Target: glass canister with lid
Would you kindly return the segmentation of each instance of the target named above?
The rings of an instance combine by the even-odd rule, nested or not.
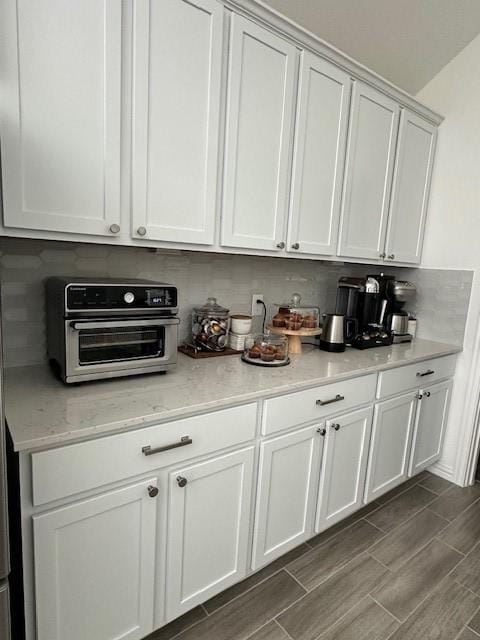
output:
[[[289,363],[289,358],[288,339],[284,336],[266,333],[258,335],[246,342],[244,352],[242,357],[244,361],[253,364],[264,366],[281,366]]]
[[[192,316],[192,340],[194,345],[205,351],[223,351],[227,346],[229,330],[229,309],[223,307],[217,303],[217,299],[213,297],[209,297],[204,305],[193,309]]]
[[[290,302],[278,305],[279,309],[278,313],[272,318],[272,325],[275,327],[284,327],[289,330],[310,329],[317,329],[319,326],[320,311],[318,307],[303,305],[301,302],[301,295],[294,292]]]

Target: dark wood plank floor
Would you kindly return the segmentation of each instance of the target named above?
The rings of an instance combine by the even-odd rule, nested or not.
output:
[[[344,521],[282,557],[267,567],[149,636],[146,640],[449,640],[480,640],[480,484],[462,489],[428,473],[424,472]]]

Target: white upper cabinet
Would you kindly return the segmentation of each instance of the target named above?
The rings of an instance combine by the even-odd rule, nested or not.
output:
[[[2,29],[0,57],[2,61],[2,104],[1,108],[4,223],[5,227],[72,233],[107,235],[119,232],[120,213],[121,89],[121,41],[122,3],[105,0],[84,0],[77,2],[54,0],[44,3],[33,0],[3,0],[0,18]]]
[[[434,153],[437,129],[408,110],[403,109],[401,115],[391,202],[386,244],[387,259],[403,262],[420,263]]]
[[[223,33],[223,6],[215,0],[164,0],[160,2],[148,0],[136,0],[134,7],[133,145],[132,156],[132,234],[134,238],[152,240],[206,244],[213,244],[216,213],[221,73]]]
[[[399,105],[378,91],[360,82],[355,82],[353,87],[349,137],[347,147],[347,164],[343,198],[342,215],[339,249],[339,255],[356,258],[376,259],[385,257],[384,251],[391,184],[394,162],[399,110]]]
[[[295,90],[295,69],[298,57],[295,47],[269,31],[237,15],[232,15],[231,29],[227,107],[223,210],[221,243],[225,246],[266,250],[280,250],[285,247],[286,219],[288,206],[289,160],[291,156],[291,144]]]
[[[349,75],[321,58],[305,51],[301,58],[291,196],[290,220],[287,250],[299,253],[326,255],[335,255],[337,246],[342,184],[344,171],[345,149],[351,81]]]

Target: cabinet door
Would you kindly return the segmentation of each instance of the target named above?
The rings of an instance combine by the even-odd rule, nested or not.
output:
[[[420,390],[417,414],[415,425],[409,475],[413,476],[430,466],[440,458],[446,426],[452,386],[453,382],[449,380]]]
[[[272,250],[280,250],[277,245],[285,242],[285,227],[288,204],[288,179],[293,119],[295,68],[297,61],[297,52],[294,46],[259,26],[237,15],[232,15],[228,87],[223,212],[221,242],[225,246]]]
[[[171,620],[243,578],[246,574],[252,486],[254,446],[201,463],[172,471],[169,476],[169,503],[167,557],[167,619]]]
[[[157,500],[149,497],[148,486],[157,484],[154,478],[100,496],[70,505],[33,517],[35,565],[37,640],[139,640],[152,631],[153,623],[154,572]]]
[[[377,259],[383,257],[387,224],[387,220],[397,133],[399,108],[398,104],[374,89],[360,82],[354,82],[347,149],[347,164],[344,191],[339,249],[339,255],[357,258]]]
[[[122,3],[105,0],[83,0],[79,2],[52,0],[47,3],[39,3],[34,0],[5,0],[2,4],[0,19],[3,37],[0,33],[2,68],[2,155],[4,224],[8,227],[100,235],[110,235],[110,226],[120,223],[121,43]]]
[[[132,237],[178,242],[209,244],[214,242],[216,207],[221,68],[223,35],[223,7],[215,0],[137,0],[134,4],[134,80],[132,189]]]
[[[288,250],[295,252],[323,255],[332,255],[336,254],[345,157],[345,149],[351,81],[349,75],[322,59],[308,52],[303,52],[301,60],[292,185]]]
[[[324,530],[354,512],[362,505],[373,409],[369,407],[328,421],[326,427],[327,431],[325,441],[316,520],[316,533]]]
[[[0,583],[0,637],[3,640],[11,640],[10,629],[10,600],[8,580]]]
[[[261,447],[254,541],[254,547],[252,564],[254,569],[268,563],[301,543],[312,535],[315,504],[314,495],[318,481],[318,474],[323,440],[317,427],[308,427],[263,443]]]
[[[420,263],[428,201],[437,129],[421,118],[403,108],[401,115],[389,219],[386,244],[387,259],[412,263]]]
[[[408,478],[408,466],[410,457],[412,434],[414,423],[416,403],[416,393],[409,393],[405,395],[379,403],[375,406],[366,482],[365,495],[365,503],[371,501],[398,485]]]

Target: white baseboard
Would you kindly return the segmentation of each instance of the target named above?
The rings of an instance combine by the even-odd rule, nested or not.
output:
[[[445,464],[438,462],[428,469],[428,471],[435,475],[439,476],[453,483],[455,482],[454,475],[454,469],[450,466]]]

